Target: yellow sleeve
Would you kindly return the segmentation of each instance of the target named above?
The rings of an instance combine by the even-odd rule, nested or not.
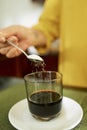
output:
[[[41,16],[40,16],[38,24],[33,27],[35,29],[42,31],[45,35],[47,39],[47,48],[49,48],[50,44],[51,42],[52,44],[52,41],[56,40],[59,36],[59,28],[60,24],[59,26],[60,22],[60,0],[46,0],[45,4],[44,5],[44,9]]]

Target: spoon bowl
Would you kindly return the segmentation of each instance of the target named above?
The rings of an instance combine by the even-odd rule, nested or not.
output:
[[[30,61],[37,62],[43,62],[43,59],[39,56],[35,54],[32,54],[28,55],[25,51],[20,48],[15,44],[11,42],[8,40],[7,41],[8,43],[16,48],[22,52]]]

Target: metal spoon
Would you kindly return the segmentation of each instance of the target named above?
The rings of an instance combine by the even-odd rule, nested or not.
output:
[[[29,55],[24,51],[16,45],[8,40],[7,41],[8,43],[13,46],[19,50],[30,60],[34,62],[42,62],[43,60],[41,57],[35,54],[31,54]]]

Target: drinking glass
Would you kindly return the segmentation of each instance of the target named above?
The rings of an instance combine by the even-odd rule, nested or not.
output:
[[[29,110],[31,113],[33,117],[43,120],[49,120],[57,116],[61,111],[62,104],[63,92],[62,78],[62,74],[59,73],[54,71],[38,71],[40,72],[36,72],[25,75],[24,78],[25,85],[27,98],[29,109]]]

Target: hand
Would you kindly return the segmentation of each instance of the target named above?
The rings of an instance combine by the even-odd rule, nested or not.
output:
[[[0,30],[0,53],[7,56],[9,58],[16,57],[14,56],[18,56],[22,53],[21,52],[12,46],[7,43],[7,39],[8,40],[14,43],[15,44],[16,44],[25,51],[27,48],[33,44],[32,41],[33,39],[31,31],[29,28],[21,26],[10,26],[10,27]]]
[[[29,29],[29,28],[22,26],[10,26],[10,27],[0,30],[0,53],[7,56],[9,58],[16,57],[14,56],[18,56],[22,53],[21,52],[12,46],[8,44],[7,40],[8,40],[14,43],[15,44],[16,44],[22,49],[25,51],[27,48],[31,46],[42,47],[46,46],[46,39],[43,33],[42,33],[38,30]]]

